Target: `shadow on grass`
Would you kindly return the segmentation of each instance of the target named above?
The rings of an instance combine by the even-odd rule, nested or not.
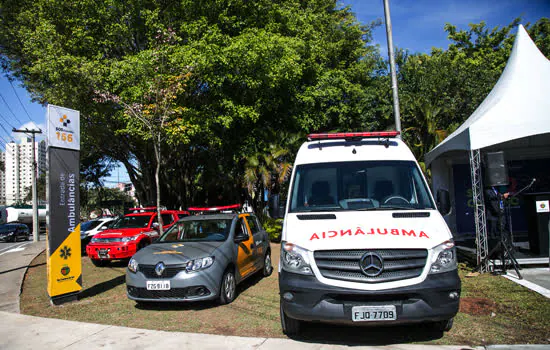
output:
[[[430,324],[421,324],[402,326],[380,326],[374,327],[366,326],[344,326],[316,323],[304,323],[300,335],[291,337],[291,339],[307,343],[317,343],[332,344],[354,346],[360,345],[381,346],[385,345],[424,342],[435,340],[442,338],[444,333],[431,327]]]
[[[192,310],[197,311],[216,307],[220,305],[216,299],[203,301],[163,302],[136,302],[136,308],[143,310],[153,310],[157,311],[168,310],[174,310],[179,311]],[[256,273],[248,278],[237,286],[237,293],[236,298],[239,298],[239,294],[240,294],[252,287],[262,280],[263,276],[261,273]]]
[[[95,285],[82,291],[79,296],[79,299],[84,299],[92,297],[105,292],[118,286],[125,283],[125,275],[121,275],[112,279]]]

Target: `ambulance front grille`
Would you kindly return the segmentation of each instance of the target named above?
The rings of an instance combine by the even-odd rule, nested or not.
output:
[[[368,283],[381,283],[404,280],[414,278],[420,276],[426,264],[428,253],[427,249],[382,249],[378,250],[368,249],[360,250],[344,250],[316,251],[314,254],[315,262],[322,276],[329,279],[353,282]],[[360,263],[363,256],[368,253],[373,253],[382,259],[382,270],[380,274],[376,276],[370,276],[363,272]],[[368,263],[372,262],[378,265],[378,260],[375,256],[374,260],[368,259]],[[377,269],[371,269],[367,271],[372,275]]]

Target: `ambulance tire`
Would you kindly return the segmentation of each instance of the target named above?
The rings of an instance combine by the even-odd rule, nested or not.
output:
[[[264,277],[267,277],[271,275],[273,271],[273,267],[272,265],[270,251],[269,251],[265,254],[264,261],[264,266],[262,272]]]
[[[220,289],[219,302],[222,305],[228,304],[232,302],[235,298],[236,294],[236,281],[234,273],[231,269],[227,269],[224,274],[222,278]]]
[[[447,332],[451,330],[454,322],[454,318],[451,318],[451,319],[435,322],[433,325],[435,329],[441,332]]]
[[[300,333],[301,323],[303,323],[299,320],[294,319],[289,317],[284,313],[282,305],[282,301],[280,304],[280,317],[282,329],[284,334],[291,336],[297,335]]]

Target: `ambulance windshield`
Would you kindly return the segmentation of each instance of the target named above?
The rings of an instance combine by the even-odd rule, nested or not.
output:
[[[411,161],[362,161],[360,162],[337,162],[314,164],[305,164],[297,166],[291,193],[290,212],[334,211],[345,210],[388,210],[401,209],[405,210],[418,209],[436,209],[430,196],[424,180],[415,162]]]

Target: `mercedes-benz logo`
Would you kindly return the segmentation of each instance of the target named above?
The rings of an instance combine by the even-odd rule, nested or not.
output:
[[[165,266],[163,262],[159,262],[155,267],[155,271],[156,273],[159,277],[162,276],[163,273],[165,269]]]
[[[369,277],[375,277],[379,275],[383,272],[384,267],[384,263],[382,257],[375,253],[371,252],[367,252],[361,257],[359,265],[363,274]]]

